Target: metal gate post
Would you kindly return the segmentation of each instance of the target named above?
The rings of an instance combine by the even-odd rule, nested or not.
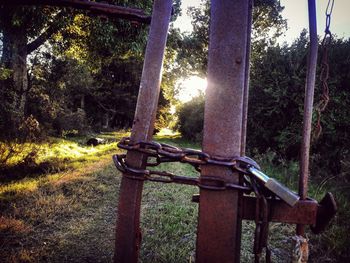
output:
[[[224,157],[240,156],[244,84],[245,80],[245,67],[247,44],[247,29],[249,6],[249,1],[243,0],[211,0],[211,9],[210,40],[208,62],[208,87],[206,92],[203,151],[212,155]],[[239,210],[239,193],[233,190],[215,191],[200,189],[199,217],[198,222],[196,262],[239,262],[240,255],[240,236],[241,228]],[[234,184],[239,182],[239,174],[227,168],[211,165],[204,165],[200,176],[215,176],[230,179]]]
[[[299,191],[300,199],[303,200],[307,198],[309,168],[310,143],[311,139],[312,114],[315,84],[317,62],[318,42],[317,34],[316,11],[316,5],[315,0],[308,0],[309,33],[310,37],[310,44],[308,58],[307,73],[305,89],[304,107],[303,128],[303,134],[301,148],[300,166],[299,185]],[[296,231],[298,235],[305,235],[304,225],[297,225],[297,229]]]
[[[168,30],[171,14],[172,4],[172,0],[155,0],[154,3],[150,30],[147,45],[137,104],[130,141],[135,142],[141,140],[150,140],[152,137],[159,95],[162,65]],[[115,262],[137,262],[139,253],[141,238],[140,225],[140,211],[143,183],[142,181],[132,180],[123,176],[121,183],[119,197],[117,226],[115,256]],[[138,168],[143,168],[145,164],[145,159],[143,154],[129,151],[127,154],[127,162],[131,167]]]
[[[248,14],[247,33],[247,49],[246,51],[247,53],[245,61],[245,79],[244,88],[243,109],[242,128],[241,137],[241,155],[244,156],[246,151],[246,137],[247,131],[248,109],[249,96],[250,64],[251,42],[252,20],[253,4],[253,0],[249,0],[249,10]]]

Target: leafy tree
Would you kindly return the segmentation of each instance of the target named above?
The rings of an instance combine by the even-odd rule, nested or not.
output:
[[[190,7],[188,11],[192,19],[193,32],[188,35],[184,35],[181,44],[178,55],[178,61],[183,73],[191,74],[196,73],[201,76],[205,76],[207,64],[207,56],[209,40],[210,1],[206,0],[202,0],[201,7]],[[253,23],[252,27],[253,31],[252,38],[253,53],[258,52],[269,44],[273,44],[276,39],[286,28],[286,22],[282,17],[280,13],[284,9],[277,0],[259,0],[254,2],[253,19]]]
[[[89,91],[92,87],[93,80],[90,72],[86,65],[79,63],[79,61],[67,58],[62,58],[52,57],[49,53],[40,58],[40,63],[36,62],[33,58],[30,76],[30,81],[27,108],[27,112],[36,117],[45,130],[49,132],[53,128],[52,123],[56,128],[57,134],[62,134],[63,130],[72,130],[75,128],[72,126],[75,122],[76,130],[81,131],[87,127],[87,119],[83,121],[82,117],[85,116],[85,99]],[[70,122],[66,120],[68,117],[72,118]],[[75,117],[79,117],[78,120],[74,120]]]
[[[27,62],[27,56],[39,47],[53,34],[59,30],[62,24],[66,23],[69,19],[65,12],[53,8],[0,6],[0,31],[2,35],[3,48],[0,63],[2,70],[8,72],[7,76],[0,81],[1,88],[1,111],[3,112],[0,125],[3,131],[15,131],[14,126],[25,116],[25,107],[27,100],[28,91]]]
[[[259,152],[264,152],[270,149],[288,158],[296,158],[298,155],[301,135],[300,129],[302,121],[303,107],[303,97],[305,84],[306,68],[307,41],[306,31],[303,31],[299,39],[290,46],[271,46],[261,52],[259,57],[252,57],[250,92],[248,118],[248,127],[247,142],[250,147],[258,149]]]
[[[329,78],[330,100],[325,112],[321,115],[322,133],[320,138],[313,143],[313,149],[315,162],[314,171],[324,171],[326,177],[329,171],[333,174],[345,176],[343,179],[348,183],[350,179],[348,171],[349,166],[348,162],[350,155],[349,149],[350,147],[350,110],[348,106],[350,102],[350,42],[350,38],[346,40],[340,39],[335,39],[329,48],[329,70],[330,74]],[[322,93],[322,86],[318,78],[315,103],[317,105]]]
[[[209,40],[210,1],[202,0],[200,8],[191,7],[188,11],[192,18],[193,33],[186,35],[180,35],[177,42],[178,44],[176,65],[174,71],[181,75],[197,74],[203,77],[206,75],[207,61],[207,56]],[[283,9],[279,2],[274,0],[261,0],[259,1],[254,1],[255,4],[253,12],[253,25],[252,44],[253,48],[252,57],[257,60],[262,54],[267,46],[271,45],[276,38],[282,33],[286,26],[286,21],[282,18],[280,13]],[[201,105],[200,100],[194,99],[194,100],[179,108],[179,126],[185,137],[193,139],[197,135],[190,135],[191,130],[186,131],[183,127],[187,127],[193,118],[186,118],[187,114],[188,108],[192,108],[191,103],[195,104],[202,109],[205,105]],[[193,124],[197,128],[191,127],[199,134],[198,129],[201,130],[203,126],[203,115],[198,114],[197,119]],[[265,40],[270,38],[270,42]]]
[[[275,152],[277,157],[290,160],[298,160],[302,133],[303,106],[307,60],[308,42],[306,31],[303,31],[298,39],[290,45],[278,46],[270,46],[263,51],[258,58],[253,57],[252,61],[248,118],[247,142],[248,150],[253,150],[263,154],[269,151]],[[330,96],[330,101],[325,111],[322,115],[322,133],[320,139],[312,141],[312,164],[313,174],[317,175],[314,179],[321,178],[330,174],[339,176],[339,180],[349,181],[349,173],[347,172],[350,142],[349,133],[350,114],[348,105],[350,101],[349,85],[350,81],[350,65],[349,61],[350,53],[350,40],[335,39],[329,48],[329,60],[330,76],[329,80]],[[180,109],[179,116],[183,116],[179,120],[180,130],[189,138],[193,138],[194,133],[198,133],[198,128],[203,128],[203,116],[198,113],[196,121],[188,111],[189,108],[203,108],[203,102],[198,104],[197,99]],[[315,97],[315,106],[319,100],[322,93],[321,83],[317,79]],[[181,130],[189,125],[195,126],[186,131]]]
[[[204,94],[200,94],[200,95],[194,98],[190,101],[179,106],[177,110],[178,118],[178,123],[177,128],[185,138],[196,141],[201,141],[203,133],[204,108]]]
[[[7,129],[10,135],[23,117],[28,114],[29,107],[27,98],[33,85],[29,82],[33,80],[38,87],[38,78],[33,74],[38,71],[29,69],[27,61],[28,56],[38,49],[45,41],[50,40],[49,48],[52,56],[58,58],[54,61],[71,61],[66,64],[67,73],[65,77],[58,75],[56,81],[46,74],[48,87],[42,89],[54,88],[57,92],[60,88],[53,85],[60,83],[71,87],[75,86],[75,93],[73,97],[80,96],[83,104],[84,97],[77,94],[86,95],[91,87],[96,85],[84,85],[80,80],[79,87],[73,83],[76,76],[81,76],[73,74],[77,68],[71,62],[76,60],[80,68],[90,71],[88,80],[94,79],[100,73],[102,68],[106,68],[108,63],[113,63],[117,60],[125,62],[127,57],[134,59],[135,55],[141,62],[147,35],[147,26],[118,19],[111,19],[91,17],[80,11],[73,12],[70,8],[62,9],[30,6],[16,7],[0,5],[0,34],[3,44],[0,64],[1,74],[1,103],[2,107],[1,124],[3,130]],[[132,1],[120,0],[112,2],[118,5],[141,8],[150,13],[153,1]],[[47,62],[36,59],[34,65],[29,66],[40,68],[40,63],[44,64]],[[37,53],[49,53],[44,49]],[[48,63],[49,68],[55,67]],[[42,56],[32,55],[37,58]],[[36,109],[30,109],[33,113]],[[28,68],[30,79],[28,79]],[[74,101],[75,97],[70,99]],[[67,76],[71,77],[70,81]],[[65,101],[69,104],[73,103]]]

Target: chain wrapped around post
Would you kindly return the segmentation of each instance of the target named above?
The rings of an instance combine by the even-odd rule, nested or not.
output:
[[[153,160],[147,159],[146,167],[154,167],[166,162],[178,162],[190,164],[200,173],[200,165],[211,164],[229,167],[245,174],[249,174],[246,169],[251,166],[260,169],[259,165],[253,160],[247,157],[234,157],[229,159],[218,157],[212,157],[209,155],[198,150],[190,149],[182,149],[171,145],[154,142],[146,142],[142,141],[135,143],[131,143],[129,138],[123,138],[118,144],[119,148],[130,151],[137,151],[145,154]],[[167,183],[173,183],[191,185],[195,185],[201,188],[211,190],[221,190],[232,189],[242,191],[248,194],[253,191],[247,180],[245,185],[234,184],[223,179],[212,176],[199,177],[179,176],[169,172],[146,169],[136,169],[128,166],[126,162],[126,154],[113,155],[113,160],[118,170],[122,171],[125,176],[131,179],[137,180],[158,182]]]
[[[287,188],[265,174],[261,172],[260,167],[255,161],[248,157],[244,156],[236,156],[228,158],[217,156],[211,156],[204,152],[198,150],[185,148],[180,148],[163,143],[143,141],[131,142],[130,138],[126,137],[121,140],[118,144],[119,148],[129,151],[135,151],[146,155],[145,168],[138,168],[130,167],[127,163],[125,154],[114,155],[113,159],[117,169],[121,171],[126,178],[142,181],[150,181],[166,183],[174,183],[191,185],[195,185],[203,189],[212,190],[225,190],[229,189],[242,191],[248,193],[253,191],[252,185],[253,180],[258,179],[259,187],[265,196],[277,196],[292,208],[298,201],[300,197]],[[204,176],[196,177],[180,176],[164,171],[146,169],[149,167],[154,167],[166,162],[178,162],[190,164],[200,173],[202,165],[215,165],[229,168],[244,175],[247,175],[250,179],[245,178],[243,185],[234,183],[228,180],[214,176]]]
[[[255,212],[255,222],[256,226],[255,233],[254,248],[255,262],[259,263],[263,248],[265,248],[266,254],[266,262],[270,263],[270,251],[267,244],[268,240],[269,209],[266,197],[273,197],[278,193],[283,197],[286,189],[281,185],[261,172],[260,167],[255,161],[245,156],[237,156],[229,158],[223,158],[219,156],[211,156],[204,152],[198,150],[185,148],[180,148],[167,144],[150,141],[151,142],[143,141],[131,142],[130,138],[126,137],[121,140],[118,144],[119,148],[129,151],[136,151],[146,155],[146,167],[142,169],[130,167],[126,161],[126,154],[118,154],[113,156],[113,160],[117,169],[121,171],[124,176],[130,179],[134,180],[191,185],[197,186],[202,189],[217,191],[230,190],[240,191],[246,194],[255,193],[256,197]],[[243,184],[236,184],[231,182],[226,179],[215,176],[206,176],[194,177],[177,175],[164,171],[150,169],[147,167],[155,167],[168,162],[179,162],[192,165],[199,173],[201,170],[201,166],[209,164],[228,167],[244,175]],[[294,197],[292,191],[292,196],[287,196],[285,202],[292,206],[299,199]],[[287,202],[292,198],[292,202]]]

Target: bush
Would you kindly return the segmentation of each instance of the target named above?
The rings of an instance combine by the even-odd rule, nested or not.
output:
[[[199,96],[194,98],[190,101],[184,104],[177,109],[178,119],[177,128],[181,133],[183,137],[193,141],[201,141],[203,133],[204,111],[204,95]]]
[[[55,120],[53,124],[53,127],[58,135],[63,137],[66,133],[70,133],[72,131],[78,131],[79,134],[86,134],[90,129],[86,115],[85,111],[79,108],[76,112],[66,111],[67,112],[62,112]]]
[[[40,146],[37,142],[41,141],[43,138],[41,135],[41,131],[39,123],[31,114],[29,117],[23,119],[23,121],[19,123],[16,131],[15,138],[10,137],[8,138],[2,138],[0,142],[0,166],[2,170],[7,168],[9,166],[14,165],[13,160],[14,158],[17,165],[20,163],[25,165],[29,167],[35,165],[38,156],[40,151]]]

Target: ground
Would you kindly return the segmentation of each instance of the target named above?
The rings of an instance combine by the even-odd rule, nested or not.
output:
[[[68,144],[76,153],[63,171],[44,174],[14,181],[7,181],[0,186],[0,206],[1,210],[0,225],[0,257],[3,262],[112,262],[113,257],[118,194],[120,179],[120,175],[112,163],[111,154],[117,152],[116,143],[112,141],[107,145],[103,145],[93,148],[77,143]],[[197,204],[191,202],[191,196],[199,191],[195,187],[154,183],[146,183],[143,194],[142,207],[142,219],[143,239],[141,253],[141,262],[189,262],[194,260],[194,252],[196,235],[197,213]],[[274,223],[270,228],[270,245],[273,255],[273,262],[289,262],[289,246],[293,228],[289,226]],[[252,240],[254,227],[253,223],[244,222],[242,231],[243,235],[242,244],[242,262],[252,262]],[[184,164],[165,164],[160,168],[183,175],[196,175],[195,171],[190,167]],[[197,147],[176,137],[158,136],[157,139],[185,147]],[[119,138],[125,133],[119,133],[112,136]]]

